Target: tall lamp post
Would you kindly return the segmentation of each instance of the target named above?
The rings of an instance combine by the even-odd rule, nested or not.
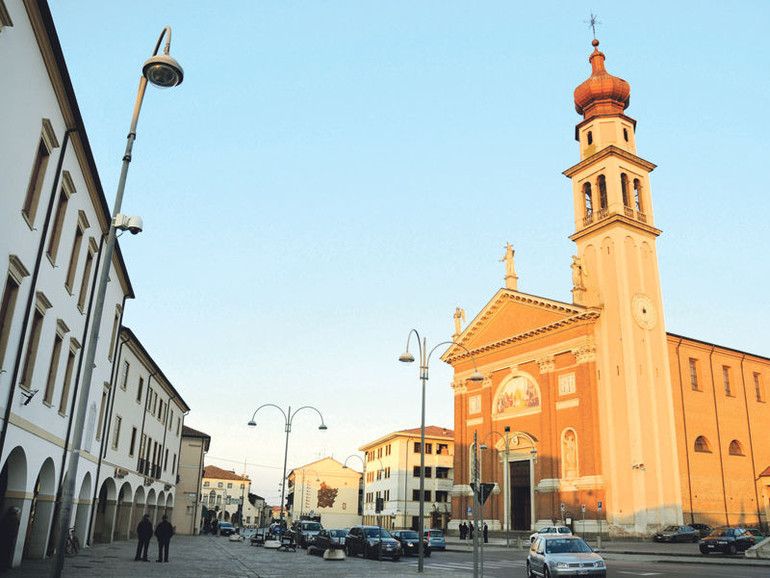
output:
[[[438,344],[428,351],[426,338],[421,338],[417,330],[411,329],[408,335],[406,349],[399,357],[399,361],[406,363],[414,362],[415,358],[409,351],[409,345],[412,334],[416,335],[420,360],[419,372],[422,386],[421,399],[421,431],[420,464],[419,511],[418,528],[419,536],[418,545],[418,573],[423,572],[424,564],[423,540],[424,536],[424,491],[425,469],[425,401],[426,383],[429,377],[429,363],[434,350],[443,345],[456,345],[470,354],[474,367],[474,371],[468,379],[474,382],[483,381],[483,376],[477,371],[475,359],[470,351],[462,345],[453,341],[445,341]]]
[[[83,368],[83,373],[72,436],[72,449],[62,491],[62,501],[59,516],[59,525],[51,577],[60,578],[63,567],[65,546],[73,508],[75,486],[80,455],[82,448],[83,435],[100,326],[102,322],[103,312],[112,259],[116,242],[116,229],[129,230],[133,233],[141,231],[141,220],[135,217],[127,218],[120,213],[128,169],[131,159],[133,144],[135,140],[139,114],[148,81],[161,88],[169,88],[180,84],[183,80],[183,69],[174,58],[169,55],[171,39],[171,28],[166,26],[159,37],[152,55],[144,64],[137,94],[114,205],[111,223],[108,232],[107,240],[101,260],[103,264],[97,287],[90,331],[90,337]],[[158,54],[159,47],[165,35],[167,40],[162,54]]]
[[[361,461],[363,470],[361,476],[362,474],[362,480],[364,492],[365,492],[365,485],[366,465],[365,461],[362,457],[357,454],[350,454],[345,460],[343,464],[343,469],[348,469],[347,463],[350,458],[356,458]],[[363,493],[361,501],[361,522],[363,526],[365,523],[364,519],[365,513],[364,509],[365,499],[365,493]]]
[[[323,416],[319,410],[312,406],[303,406],[299,408],[292,413],[290,405],[287,412],[275,404],[268,403],[262,405],[256,409],[251,419],[248,423],[248,427],[256,427],[257,424],[255,420],[256,415],[259,410],[265,407],[273,407],[279,410],[283,415],[285,419],[285,429],[286,435],[283,474],[281,486],[281,503],[280,520],[283,525],[284,520],[286,475],[289,436],[294,417],[304,409],[310,409],[315,411],[321,417],[321,424],[318,429],[324,431],[328,429],[324,422]]]

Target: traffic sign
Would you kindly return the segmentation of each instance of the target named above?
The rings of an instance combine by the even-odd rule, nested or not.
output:
[[[560,509],[563,513],[565,510],[565,505],[566,504],[562,503],[560,505]]]
[[[585,504],[582,504],[581,507],[581,512],[585,513],[586,509],[586,508]]]
[[[494,488],[496,484],[492,483],[471,483],[472,488],[476,494],[480,503],[484,504]]]
[[[602,508],[602,503],[600,500],[598,503],[598,509],[601,510]]]

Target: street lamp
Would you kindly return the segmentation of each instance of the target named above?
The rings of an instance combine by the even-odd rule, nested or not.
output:
[[[291,426],[295,415],[304,409],[311,409],[318,413],[321,419],[321,424],[318,429],[324,431],[328,429],[324,422],[323,416],[319,410],[312,406],[303,406],[299,408],[292,413],[290,405],[287,412],[275,404],[268,403],[262,405],[256,409],[251,419],[248,423],[248,427],[256,427],[257,424],[255,420],[256,415],[259,410],[265,407],[274,407],[280,411],[284,416],[285,420],[285,429],[286,435],[283,474],[281,486],[281,503],[280,520],[283,526],[284,519],[285,497],[285,486],[288,450],[289,435],[291,431]]]
[[[428,351],[426,338],[421,339],[419,333],[413,328],[408,335],[406,349],[399,357],[399,361],[406,363],[414,362],[415,358],[409,351],[409,342],[413,333],[416,337],[420,359],[420,378],[422,386],[421,411],[421,430],[420,463],[419,509],[418,528],[419,536],[418,545],[418,573],[423,572],[424,500],[425,448],[425,402],[426,382],[429,377],[429,364],[431,356],[436,349],[443,345],[455,345],[465,350],[470,356],[474,366],[474,372],[469,376],[469,380],[475,382],[483,381],[483,376],[478,372],[473,354],[464,346],[453,341],[445,341],[438,344]]]
[[[300,506],[299,517],[301,520],[304,510],[304,504],[306,497],[306,492],[305,477],[306,473],[314,472],[316,476],[315,482],[320,482],[320,474],[315,470],[311,468],[307,469],[302,467],[302,492]],[[296,471],[294,476],[295,480],[294,487],[295,499],[296,497]],[[296,503],[294,503],[295,508],[296,510]],[[293,520],[293,513],[292,518]]]
[[[366,465],[365,461],[362,457],[357,454],[350,454],[345,460],[343,464],[343,469],[348,469],[347,463],[350,458],[356,458],[360,460],[362,464],[363,471],[361,475],[362,476],[363,490],[363,494],[361,498],[361,522],[364,526],[365,522],[364,518],[365,514],[364,506],[365,502],[365,483]]]
[[[62,490],[62,501],[59,516],[59,527],[51,575],[55,578],[60,578],[63,567],[65,546],[73,508],[75,486],[80,455],[82,448],[83,435],[100,326],[102,322],[104,304],[116,239],[116,230],[120,228],[135,233],[141,230],[141,220],[119,218],[128,170],[131,158],[133,144],[135,140],[139,114],[148,81],[161,88],[168,88],[181,84],[183,77],[183,70],[176,60],[169,55],[171,39],[171,28],[166,26],[159,37],[152,55],[143,66],[128,137],[106,244],[101,259],[102,269],[96,291],[90,331],[90,338],[83,367],[83,374],[73,429],[72,448]],[[165,35],[166,41],[163,54],[158,55],[158,50]]]

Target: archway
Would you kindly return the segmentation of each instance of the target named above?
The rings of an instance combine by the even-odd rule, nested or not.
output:
[[[56,472],[52,458],[47,458],[40,469],[34,486],[30,506],[26,531],[24,549],[24,557],[35,558],[45,558],[56,497]]]
[[[174,496],[169,492],[166,498],[165,513],[173,524],[173,518]]]
[[[154,525],[156,524],[157,502],[157,497],[156,493],[154,489],[150,489],[147,495],[145,513],[149,514],[150,518]]]
[[[131,514],[133,493],[130,485],[127,481],[122,484],[118,493],[116,507],[116,519],[113,536],[113,540],[124,540],[129,538],[129,530],[132,519]]]
[[[162,516],[165,515],[166,494],[164,491],[160,491],[157,498],[156,503],[157,504],[156,511],[156,516],[155,523],[157,524],[162,520]]]
[[[143,486],[139,486],[136,490],[133,502],[133,514],[132,519],[135,523],[132,522],[129,528],[129,537],[132,539],[137,537],[136,531],[136,527],[142,518],[145,511],[145,490]]]
[[[17,446],[9,453],[0,473],[0,515],[4,515],[9,508],[16,507],[21,511],[21,524],[17,534],[10,545],[9,559],[12,567],[18,567],[21,563],[24,541],[18,539],[18,536],[24,536],[28,517],[29,500],[25,499],[27,486],[27,457],[22,447]]]
[[[86,536],[88,529],[89,512],[91,511],[92,487],[91,472],[87,472],[82,482],[78,498],[75,517],[75,531],[83,546],[86,542]]]
[[[100,489],[96,506],[96,514],[93,529],[93,539],[94,543],[98,543],[103,542],[108,543],[112,541],[112,534],[114,525],[117,493],[117,489],[113,478],[106,478],[102,484]]]

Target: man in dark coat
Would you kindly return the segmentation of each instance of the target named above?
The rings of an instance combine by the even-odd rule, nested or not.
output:
[[[149,514],[145,514],[137,527],[138,544],[135,557],[135,561],[143,560],[144,561],[148,561],[148,549],[150,540],[153,534],[153,526]]]
[[[472,522],[470,522],[468,527],[469,529],[469,539],[472,540],[473,540],[473,538],[474,526]]]
[[[461,540],[465,540],[467,533],[468,529],[467,526],[464,521],[460,523],[459,528],[460,538]]]
[[[155,535],[158,539],[159,553],[157,562],[168,562],[169,543],[174,531],[172,525],[168,522],[168,518],[165,514],[162,518],[162,522],[155,528]]]
[[[488,528],[487,523],[484,523],[483,528],[483,539],[484,543],[488,543]]]

